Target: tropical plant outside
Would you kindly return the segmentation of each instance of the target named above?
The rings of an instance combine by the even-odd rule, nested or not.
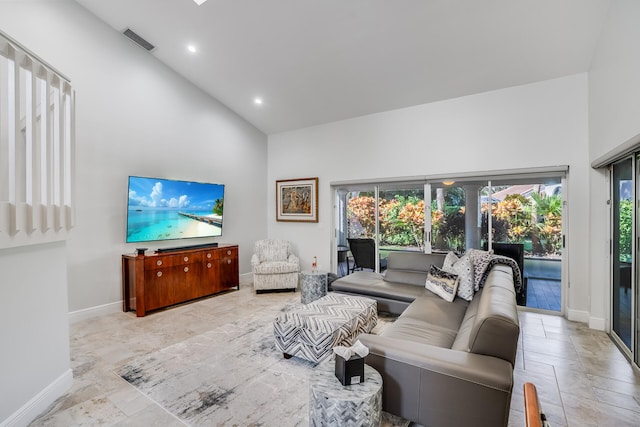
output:
[[[491,204],[493,233],[492,240],[496,242],[525,243],[525,251],[528,255],[551,257],[560,256],[562,252],[562,195],[547,195],[543,193],[532,193],[530,199],[518,194],[506,196],[504,200]],[[483,216],[487,214],[488,208],[487,204],[482,205]]]
[[[492,238],[493,242],[524,243],[527,255],[550,257],[560,256],[562,252],[562,197],[558,195],[547,195],[543,193],[533,193],[530,198],[517,194],[507,196],[502,201],[491,203],[482,203],[481,208],[484,234],[483,239],[487,240],[487,218],[490,208],[492,217]],[[394,247],[412,247],[420,250],[424,250],[424,201],[421,195],[392,193],[379,198],[379,217],[380,245]],[[431,208],[432,245],[435,250],[446,250],[465,251],[465,200],[463,188],[454,188],[434,192]],[[360,193],[357,197],[350,198],[347,205],[348,217],[348,237],[374,237],[375,229],[375,198],[369,194]],[[627,247],[632,243],[621,241],[621,253],[625,253]],[[625,206],[621,203],[621,218],[625,218]],[[625,222],[621,219],[621,227],[625,226]]]
[[[633,201],[630,199],[624,199],[619,201],[619,225],[620,229],[619,232],[619,256],[621,262],[628,262],[632,254],[632,241],[633,231],[632,229],[633,225],[632,221]]]
[[[379,220],[380,242],[381,246],[413,248],[424,251],[424,199],[415,191],[403,191],[409,194],[385,194],[386,197],[379,197]],[[369,194],[362,194],[349,199],[347,205],[348,237],[372,238],[375,234],[375,198]]]

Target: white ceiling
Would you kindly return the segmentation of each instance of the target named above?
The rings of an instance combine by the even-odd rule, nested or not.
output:
[[[612,0],[209,0],[199,7],[191,0],[75,0],[120,32],[128,27],[157,47],[151,54],[236,112],[264,132],[269,134],[420,104],[588,71],[595,46]],[[192,42],[199,49],[196,54],[189,53],[185,47]],[[257,96],[264,98],[264,105],[256,106],[252,101]]]

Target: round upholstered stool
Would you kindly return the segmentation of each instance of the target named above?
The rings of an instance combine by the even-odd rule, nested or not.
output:
[[[365,382],[347,386],[343,386],[335,375],[335,368],[333,359],[329,359],[316,367],[310,377],[310,389],[309,416],[310,426],[331,426],[350,427],[379,426],[381,419],[382,393],[382,377],[375,369],[365,364],[364,369]]]

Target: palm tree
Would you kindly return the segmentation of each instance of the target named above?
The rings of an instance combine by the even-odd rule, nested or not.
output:
[[[223,213],[223,200],[224,199],[220,198],[215,201],[213,209],[213,213],[217,215],[222,215]]]

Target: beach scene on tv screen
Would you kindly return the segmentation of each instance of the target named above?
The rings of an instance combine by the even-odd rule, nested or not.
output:
[[[221,236],[222,229],[224,185],[139,177],[129,177],[129,185],[127,226],[127,242],[137,242],[157,240]]]

